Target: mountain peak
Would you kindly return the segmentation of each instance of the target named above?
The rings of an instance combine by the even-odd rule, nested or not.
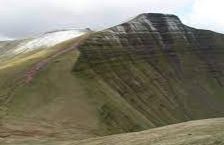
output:
[[[111,31],[121,33],[126,32],[148,31],[165,32],[175,32],[182,31],[184,26],[179,18],[175,15],[170,14],[152,13],[144,13],[139,15],[133,19],[127,22],[120,25],[114,27],[109,30],[113,30]]]
[[[181,21],[176,15],[170,14],[154,13],[144,13],[137,16],[137,17],[133,19],[133,22],[146,23],[150,26],[152,30],[162,30],[162,32],[165,28],[168,31],[179,31],[182,26],[182,22]]]
[[[174,15],[175,14],[170,14],[156,13],[141,13],[143,14],[139,14],[136,18],[146,17],[149,18],[155,17],[160,18],[168,17],[173,18],[179,19],[178,16]]]

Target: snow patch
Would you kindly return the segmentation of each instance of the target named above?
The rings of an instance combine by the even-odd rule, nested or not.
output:
[[[36,49],[55,46],[56,45],[62,42],[78,37],[85,34],[87,32],[83,30],[64,30],[62,31],[58,31],[46,33],[38,37],[34,38],[27,42],[21,43],[14,51],[14,53],[18,53],[31,51]]]

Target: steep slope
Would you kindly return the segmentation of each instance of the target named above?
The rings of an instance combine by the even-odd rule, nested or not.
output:
[[[224,48],[224,35],[209,31],[191,28],[182,24],[178,17],[173,15],[155,14],[142,14],[130,21],[103,31],[94,34],[90,37],[85,42],[80,48],[81,54],[78,61],[74,67],[74,72],[88,78],[96,76],[108,85],[123,99],[138,112],[148,120],[153,126],[159,126],[191,120],[222,116],[224,115],[224,99],[223,80],[224,60],[223,56]],[[113,112],[107,112],[108,114],[103,119],[110,122],[112,126],[126,127],[120,124],[120,121]],[[105,111],[111,107],[105,104]],[[109,121],[115,119],[112,123]]]
[[[61,32],[54,32],[45,34],[39,38],[0,43],[1,47],[0,80],[0,113],[1,117],[0,136],[5,143],[14,144],[26,142],[25,144],[38,144],[38,139],[42,143],[50,143],[58,142],[62,144],[66,144],[65,140],[71,141],[121,133],[140,131],[156,127],[192,120],[224,116],[223,63],[224,35],[213,32],[186,27],[175,15],[153,14],[142,14],[130,21],[100,32],[90,33],[77,37],[72,32],[72,37],[67,37],[62,41]],[[15,50],[20,53],[14,54]],[[20,46],[26,41],[25,45]],[[143,134],[139,133],[139,137]]]

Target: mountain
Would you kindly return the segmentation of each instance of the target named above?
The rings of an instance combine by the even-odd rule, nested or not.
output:
[[[185,26],[175,15],[151,14],[142,14],[128,22],[94,34],[86,40],[84,44],[80,46],[81,55],[74,67],[74,72],[84,74],[89,77],[97,76],[100,79],[116,92],[127,104],[131,106],[147,120],[147,122],[151,122],[151,126],[161,126],[189,120],[199,119],[223,116],[224,105],[223,98],[224,91],[223,88],[223,72],[224,68],[223,64],[224,60],[222,56],[224,51],[223,46],[224,35],[209,31],[196,29]],[[123,125],[118,125],[120,121],[116,120],[118,126],[126,127]]]
[[[194,120],[220,117],[224,117],[224,101],[223,96],[224,92],[223,67],[224,35],[206,30],[201,30],[189,27],[183,24],[177,16],[173,15],[150,13],[140,15],[129,21],[102,31],[94,32],[87,30],[83,32],[70,30],[50,32],[35,38],[0,43],[0,60],[0,91],[1,105],[0,109],[1,119],[0,135],[4,144],[47,144],[113,144],[114,139],[119,144],[156,144],[163,143],[167,140],[181,144],[202,144],[210,138],[216,141],[209,144],[221,144],[223,140],[223,127],[221,123],[223,119],[214,119],[169,126],[168,125]],[[150,142],[147,137],[158,131],[152,128],[166,126],[159,129],[158,134],[166,133],[171,129],[175,130],[171,134],[162,138],[161,142]],[[179,133],[185,134],[189,131],[185,126],[189,127],[191,139],[187,135],[181,140],[172,139]],[[124,134],[99,138],[98,137],[120,133]],[[124,133],[148,130],[148,131],[131,134]],[[205,130],[218,133],[213,136]],[[204,123],[204,128],[199,125]],[[153,140],[157,140],[156,134]],[[130,140],[136,135],[136,139]],[[215,127],[210,126],[213,122]]]

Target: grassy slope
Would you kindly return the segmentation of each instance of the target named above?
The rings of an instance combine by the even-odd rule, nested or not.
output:
[[[11,116],[17,120],[21,119],[22,124],[26,119],[29,126],[29,121],[38,123],[38,121],[45,123],[53,128],[66,129],[70,130],[72,127],[74,132],[76,131],[77,134],[88,134],[92,131],[94,135],[94,130],[98,129],[97,126],[97,121],[96,114],[94,110],[88,101],[87,96],[85,92],[79,82],[78,78],[73,77],[70,70],[73,64],[74,66],[75,57],[77,57],[77,51],[73,51],[63,57],[60,57],[56,59],[44,70],[34,79],[32,83],[23,87],[19,89],[15,92],[16,96],[12,101],[9,106],[8,117],[11,121]]]
[[[23,138],[30,137],[32,138],[45,136],[53,138],[64,139],[81,139],[112,134],[146,129],[153,126],[147,119],[129,105],[118,93],[113,90],[106,84],[97,75],[89,77],[84,74],[77,74],[72,72],[73,67],[79,55],[79,51],[75,49],[52,59],[49,64],[38,73],[30,83],[22,82],[24,73],[36,64],[52,55],[54,49],[59,50],[70,47],[79,43],[74,40],[60,45],[40,57],[19,63],[10,67],[5,68],[0,71],[0,75],[3,81],[1,81],[1,93],[5,92],[5,96],[2,100],[2,108],[1,131],[0,136],[6,136],[6,139],[17,138]]]
[[[80,131],[80,134],[89,134],[89,130],[93,130],[92,137],[95,133],[94,130],[96,130],[97,122],[96,116],[91,106],[89,107],[88,103],[83,97],[87,96],[82,89],[76,78],[70,73],[76,57],[78,56],[78,51],[73,51],[62,57],[58,57],[52,60],[51,63],[47,69],[41,70],[40,75],[37,75],[31,83],[25,84],[23,80],[24,72],[40,61],[46,58],[58,50],[67,48],[74,44],[75,41],[66,42],[57,46],[53,49],[44,50],[46,55],[41,55],[37,57],[30,59],[34,54],[31,55],[27,54],[22,57],[24,59],[29,58],[29,61],[24,61],[10,67],[5,68],[0,71],[1,82],[0,86],[1,90],[1,97],[2,101],[1,107],[2,125],[8,128],[16,131],[30,129],[26,132],[38,130],[44,128],[43,132],[48,132],[47,128],[50,126],[50,132],[55,128],[63,128],[59,125],[64,125],[64,128],[69,130],[70,126],[69,125],[75,122],[67,123],[73,119],[77,121],[72,128]],[[82,123],[84,124],[86,129],[82,129]],[[42,53],[42,49],[41,51],[36,53]],[[52,125],[48,125],[49,122]]]

